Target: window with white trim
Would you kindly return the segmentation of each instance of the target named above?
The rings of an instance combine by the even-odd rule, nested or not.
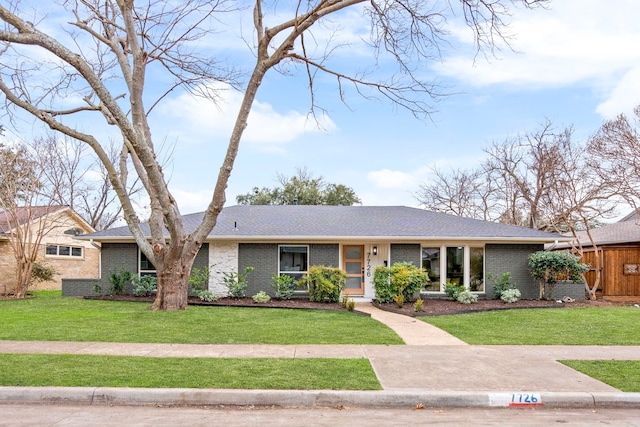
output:
[[[279,261],[278,263],[279,275],[287,275],[292,277],[297,280],[299,279],[308,272],[308,256],[309,248],[305,245],[281,245],[279,248]]]
[[[50,244],[46,246],[45,251],[46,256],[55,257],[64,257],[83,258],[83,248],[74,246],[64,245],[58,245]]]
[[[152,276],[156,277],[157,275],[156,269],[152,262],[147,258],[145,254],[139,251],[139,276]]]
[[[485,280],[484,273],[484,246],[457,245],[448,246],[444,245],[430,245],[422,246],[422,267],[425,268],[431,281],[424,289],[428,292],[444,292],[446,284],[451,283],[464,286],[467,289],[473,292],[484,292],[485,288],[484,284]]]

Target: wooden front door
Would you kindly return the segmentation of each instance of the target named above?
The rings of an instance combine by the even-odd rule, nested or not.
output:
[[[347,275],[346,284],[344,293],[350,295],[364,295],[364,245],[345,245],[343,248],[343,269]]]

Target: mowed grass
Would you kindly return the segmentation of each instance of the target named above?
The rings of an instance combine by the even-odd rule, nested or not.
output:
[[[626,307],[591,307],[503,310],[455,315],[419,317],[419,319],[442,329],[470,344],[481,345],[640,345],[640,308],[632,306]]]
[[[0,386],[133,387],[152,388],[214,388],[237,389],[324,389],[379,390],[381,387],[367,359],[288,359],[166,358],[59,354],[55,355],[35,354],[0,354]]]
[[[578,371],[618,389],[624,392],[640,392],[640,360],[629,360],[625,361],[619,360],[564,360],[560,362]]]
[[[44,291],[35,293],[37,297],[23,300],[0,300],[0,340],[87,341],[153,343],[244,344],[403,344],[401,338],[388,327],[368,317],[354,313],[325,310],[299,310],[289,309],[192,306],[183,311],[164,312],[148,310],[150,303],[104,301],[62,297],[60,291]]]

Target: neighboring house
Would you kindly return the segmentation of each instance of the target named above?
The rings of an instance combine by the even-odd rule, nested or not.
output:
[[[58,272],[53,281],[36,283],[29,290],[56,289],[61,289],[61,277],[90,278],[99,278],[100,249],[98,245],[93,244],[89,241],[82,241],[74,239],[75,235],[95,232],[96,231],[68,206],[34,206],[18,208],[16,211],[18,224],[25,229],[28,223],[32,234],[30,242],[35,242],[36,231],[43,234],[37,259],[54,268]],[[0,294],[13,292],[16,282],[16,261],[9,237],[14,231],[7,217],[8,213],[0,211]]]
[[[340,267],[348,274],[345,294],[374,299],[373,275],[376,267],[404,261],[426,268],[432,281],[424,291],[426,296],[443,296],[446,282],[458,283],[481,295],[493,296],[492,282],[487,280],[489,273],[497,277],[509,271],[525,298],[537,298],[538,286],[528,273],[527,258],[532,252],[543,250],[545,243],[566,239],[562,236],[531,229],[465,218],[408,207],[379,206],[319,206],[297,205],[275,206],[241,205],[223,209],[212,232],[198,254],[194,267],[211,266],[210,290],[221,295],[227,294],[222,278],[224,273],[243,272],[246,267],[255,267],[248,277],[247,296],[253,295],[261,290],[273,295],[270,285],[272,277],[285,274],[298,278],[303,276],[313,264]],[[140,251],[126,226],[77,237],[100,242],[102,249],[102,272],[100,281],[63,280],[63,295],[92,295],[95,283],[103,289],[109,289],[109,273],[123,269],[140,274],[154,274],[154,267]],[[184,216],[186,230],[194,229],[200,223],[203,213]],[[584,298],[583,284],[572,287],[564,293],[574,298]]]
[[[597,295],[609,299],[623,299],[629,297],[640,297],[640,216],[634,211],[617,222],[590,230],[590,234],[594,240],[600,255],[600,267],[595,264],[595,251],[586,231],[577,232],[577,237],[584,250],[584,255],[582,261],[591,265],[591,271],[585,275],[588,285],[593,286],[597,268],[601,268],[601,283]],[[571,243],[565,242],[550,247],[550,249],[563,249],[572,248]]]

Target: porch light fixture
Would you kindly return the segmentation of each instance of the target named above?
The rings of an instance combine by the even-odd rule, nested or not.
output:
[[[373,246],[372,251],[373,255],[377,255],[378,251],[378,250],[377,246]]]

